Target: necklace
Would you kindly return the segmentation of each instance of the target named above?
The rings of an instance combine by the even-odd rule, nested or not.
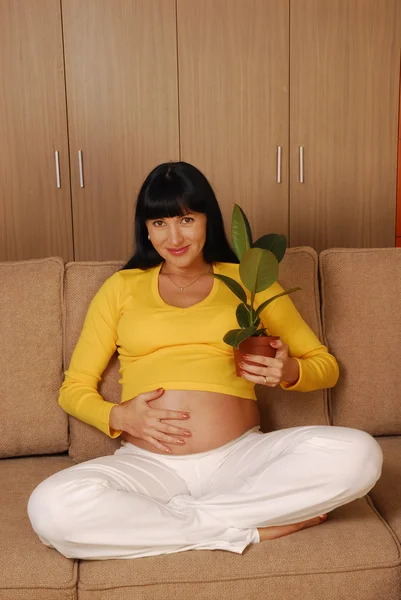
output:
[[[169,278],[171,282],[175,285],[182,291],[188,287],[192,285],[200,279],[200,278],[209,273],[212,272],[212,267],[210,267],[209,271],[206,273],[204,273],[202,274],[193,281],[190,283],[184,286],[181,286],[176,283],[170,276],[169,274],[164,272],[165,275]],[[162,269],[160,271],[161,274],[163,271],[162,272],[163,266]]]

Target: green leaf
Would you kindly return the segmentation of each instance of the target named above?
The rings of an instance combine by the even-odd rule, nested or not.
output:
[[[287,241],[286,236],[279,234],[270,233],[261,237],[253,243],[252,247],[256,247],[268,250],[272,252],[280,263],[285,254],[287,245]]]
[[[246,328],[251,326],[252,324],[250,321],[250,312],[251,308],[250,305],[241,303],[237,307],[236,312],[236,316],[238,323],[239,324],[241,328]]]
[[[243,303],[247,303],[247,298],[245,290],[242,287],[237,281],[227,276],[218,274],[211,274],[212,276],[222,281]]]
[[[225,343],[234,347],[238,349],[240,343],[249,337],[255,334],[256,330],[256,326],[254,326],[243,329],[239,329],[231,330],[225,335],[223,339]]]
[[[256,248],[250,248],[244,255],[240,263],[239,270],[240,277],[242,282],[249,291],[253,294],[264,290],[268,288],[277,280],[279,269],[277,259],[273,253],[267,250]]]
[[[256,316],[259,316],[266,306],[271,303],[275,299],[293,292],[302,289],[299,287],[295,287],[297,288],[292,288],[274,296],[270,298],[261,304],[256,311]]]
[[[244,212],[238,204],[235,204],[233,209],[231,229],[232,239],[232,245],[235,253],[240,261],[241,261],[244,254],[252,245],[252,239],[250,226],[247,218]]]

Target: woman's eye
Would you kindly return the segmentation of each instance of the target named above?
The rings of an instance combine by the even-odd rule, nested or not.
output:
[[[183,224],[187,224],[193,221],[194,221],[194,219],[190,217],[185,217],[181,220],[185,223]]]
[[[163,221],[159,220],[158,221],[154,221],[153,224],[154,226],[159,227],[163,225],[164,223]]]

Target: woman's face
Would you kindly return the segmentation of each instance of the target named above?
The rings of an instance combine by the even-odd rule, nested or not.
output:
[[[179,267],[188,267],[196,262],[204,262],[202,252],[206,239],[206,228],[207,218],[205,214],[201,213],[188,213],[183,216],[179,216],[152,220],[147,220],[146,224],[151,242],[156,250],[168,264]]]

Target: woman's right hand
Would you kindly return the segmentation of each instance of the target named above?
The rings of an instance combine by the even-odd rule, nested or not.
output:
[[[186,412],[163,409],[154,409],[150,407],[148,403],[162,396],[164,392],[163,387],[157,390],[140,394],[132,399],[114,406],[111,410],[110,415],[110,427],[115,430],[122,430],[137,438],[142,439],[159,449],[171,453],[171,448],[161,442],[176,444],[185,444],[184,437],[188,438],[191,434],[188,430],[165,423],[165,420],[181,420],[190,418],[190,414]]]

